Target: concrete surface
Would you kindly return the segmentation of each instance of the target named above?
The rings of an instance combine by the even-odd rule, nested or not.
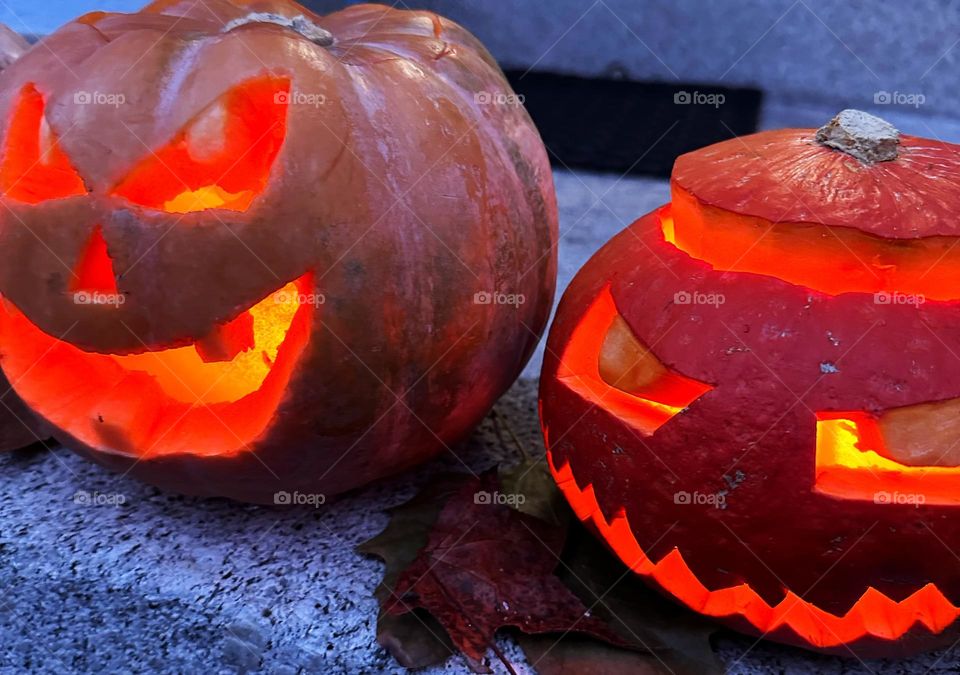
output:
[[[384,510],[411,497],[435,472],[486,468],[505,457],[488,422],[463,446],[414,472],[368,488],[320,508],[247,506],[220,500],[197,500],[164,493],[90,465],[67,451],[0,456],[0,656],[0,673],[183,672],[226,673],[393,673],[402,671],[375,643],[376,604],[371,595],[382,574],[382,564],[353,553],[355,545],[379,532],[387,522]],[[668,198],[664,182],[631,178],[623,179],[560,171],[556,176],[561,208],[561,283],[564,287],[575,271],[598,246],[633,219]],[[721,653],[731,672],[740,675],[890,673],[950,673],[960,671],[960,653],[931,654],[903,663],[860,663],[820,657],[731,635],[718,641]],[[541,447],[536,420],[535,381],[524,378],[497,405],[530,447]],[[509,637],[499,643],[520,673],[533,673]],[[464,662],[456,658],[428,675],[465,672]]]

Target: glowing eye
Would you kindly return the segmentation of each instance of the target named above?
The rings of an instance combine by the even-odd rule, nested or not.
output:
[[[112,193],[142,206],[171,213],[186,213],[216,208],[244,212],[265,188],[274,162],[286,135],[286,119],[289,97],[290,81],[284,78],[264,77],[249,81],[229,91],[199,114],[167,145],[141,161]]]
[[[87,190],[81,178],[61,148],[59,140],[47,122],[45,115],[45,100],[33,84],[27,84],[21,90],[10,118],[0,166],[0,188],[4,196],[26,203],[35,204],[48,200],[86,194]]]
[[[557,377],[586,400],[612,413],[638,430],[642,435],[649,436],[713,387],[670,370],[635,336],[626,321],[620,316],[608,286],[596,298],[575,329],[562,355]]]
[[[960,400],[952,399],[947,401],[896,408],[877,415],[856,411],[817,413],[815,472],[815,490],[835,497],[886,503],[960,505],[960,471],[956,449],[956,421]]]

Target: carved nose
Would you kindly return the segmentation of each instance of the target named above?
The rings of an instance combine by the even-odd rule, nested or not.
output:
[[[112,260],[109,255],[107,245],[103,236],[101,226],[97,225],[91,234],[74,266],[73,271],[68,288],[71,293],[101,294],[113,297],[119,295]]]

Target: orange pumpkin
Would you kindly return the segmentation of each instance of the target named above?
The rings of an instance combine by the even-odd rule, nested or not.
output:
[[[960,569],[952,552],[960,545],[960,293],[957,286],[960,147],[903,134],[868,114],[847,110],[822,129],[786,129],[729,140],[679,157],[672,174],[672,202],[637,221],[598,252],[579,273],[561,302],[550,336],[541,382],[542,423],[554,475],[579,516],[592,524],[626,564],[668,595],[741,631],[813,649],[860,657],[902,654],[950,644],[957,638],[960,612]]]
[[[91,13],[58,30],[0,76],[0,186],[4,207],[0,216],[0,352],[4,371],[18,393],[66,445],[107,466],[182,492],[272,503],[276,491],[335,494],[417,463],[462,438],[517,376],[546,322],[555,282],[556,206],[546,154],[530,119],[518,105],[483,105],[484,96],[514,101],[498,67],[474,36],[438,15],[367,5],[320,17],[289,0],[159,0],[136,14]],[[524,298],[523,305],[483,303],[498,292]]]

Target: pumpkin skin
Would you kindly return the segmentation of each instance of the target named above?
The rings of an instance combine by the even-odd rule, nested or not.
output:
[[[951,552],[960,548],[960,520],[954,401],[960,394],[960,304],[944,296],[952,261],[942,252],[958,241],[956,185],[960,177],[960,147],[903,135],[897,160],[868,164],[815,142],[813,129],[787,129],[734,139],[679,157],[671,180],[672,202],[635,222],[603,247],[581,270],[565,293],[550,333],[541,380],[541,420],[553,475],[575,510],[632,569],[668,596],[739,631],[819,651],[858,657],[903,655],[952,644],[959,634],[960,566]],[[638,355],[617,380],[610,345],[632,342]],[[918,431],[942,460],[933,468],[918,461],[915,444]],[[854,253],[876,275],[844,263]],[[927,296],[911,303],[901,288]],[[896,420],[906,416],[922,423],[911,428]],[[921,279],[914,262],[933,270]],[[838,428],[856,443],[842,444]]]
[[[4,370],[28,405],[55,427],[58,440],[99,463],[170,490],[272,504],[277,491],[335,494],[411,466],[463,438],[518,375],[545,325],[555,287],[557,216],[549,164],[537,131],[521,106],[478,104],[477,92],[506,97],[511,91],[492,58],[466,30],[434,14],[362,4],[321,18],[289,0],[182,2],[164,0],[133,14],[90,13],[57,31],[0,76],[0,139],[6,139],[0,182],[7,180],[0,231],[0,291],[6,299],[0,317],[0,351]],[[37,99],[57,145],[46,176],[5,179],[35,148]],[[520,293],[526,301],[518,306],[474,302],[476,293]],[[113,94],[117,105],[79,105],[83,93]],[[298,18],[309,25],[306,33],[270,21]],[[250,12],[271,13],[273,19],[249,21]]]

